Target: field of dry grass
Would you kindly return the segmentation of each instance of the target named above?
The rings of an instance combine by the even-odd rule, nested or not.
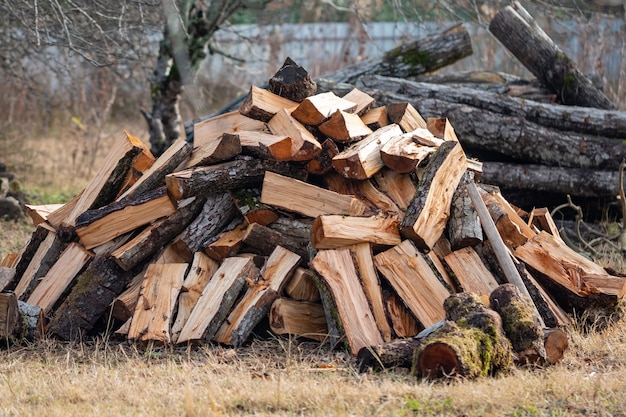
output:
[[[235,350],[217,346],[202,346],[191,348],[147,348],[106,339],[95,339],[77,345],[44,340],[31,346],[15,346],[0,351],[0,415],[92,416],[113,415],[135,416],[276,415],[347,416],[378,415],[554,416],[586,415],[607,416],[626,415],[626,319],[603,331],[584,333],[575,328],[569,329],[570,347],[561,363],[545,369],[516,369],[507,375],[473,381],[460,380],[434,383],[418,380],[402,370],[359,374],[354,360],[343,350],[331,351],[324,345],[285,338],[253,341],[250,346]],[[35,202],[58,202],[71,197],[87,182],[98,158],[121,130],[113,129],[102,136],[100,142],[81,142],[80,135],[67,135],[62,139],[24,140],[22,152],[10,154],[5,162],[17,174],[24,189]],[[27,240],[33,228],[26,220],[21,222],[0,222],[0,258],[9,252],[18,250]],[[607,254],[603,262],[625,272],[626,266],[620,254]]]

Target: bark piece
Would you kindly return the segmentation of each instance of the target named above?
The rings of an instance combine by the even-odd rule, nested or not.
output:
[[[243,131],[239,131],[237,134],[241,143],[242,153],[261,159],[272,159],[278,161],[287,161],[292,159],[292,154],[293,142],[290,136],[284,135],[276,135],[263,132]]]
[[[342,195],[295,179],[270,172],[266,172],[263,183],[261,197],[261,202],[273,206],[314,218],[320,215],[331,214],[361,215],[366,211],[365,205],[357,199],[351,196]]]
[[[402,243],[398,229],[399,222],[398,219],[392,216],[380,215],[369,217],[356,217],[337,215],[322,215],[317,217],[313,225],[311,236],[311,241],[315,249],[331,249],[365,242],[369,242],[377,245],[386,246],[392,246]]]
[[[448,231],[450,238],[450,242],[452,250],[457,250],[466,247],[472,247],[482,242],[483,238],[482,230],[478,216],[465,187],[467,183],[474,182],[474,173],[468,170],[463,176],[453,196],[451,210],[451,214],[448,225]]]
[[[390,121],[400,126],[405,133],[413,131],[420,128],[425,130],[427,127],[427,123],[411,103],[406,102],[404,103],[391,103],[387,105],[387,115]]]
[[[356,355],[362,347],[381,344],[382,338],[377,326],[363,290],[360,284],[358,275],[349,248],[329,250],[320,250],[312,261],[311,266],[322,278],[328,287],[337,307],[337,312],[340,318],[352,354]]]
[[[153,341],[169,345],[172,341],[170,330],[177,298],[179,294],[189,265],[184,263],[182,264],[151,264],[148,268],[141,287],[139,299],[134,313],[128,334],[128,339],[144,342]]]
[[[140,293],[141,285],[143,281],[145,273],[145,268],[141,273],[135,275],[124,291],[115,298],[111,304],[111,316],[117,320],[130,324],[136,305]]]
[[[426,34],[412,42],[407,43],[387,52],[380,58],[376,58],[350,66],[344,68],[326,77],[331,80],[337,82],[351,83],[363,76],[371,74],[381,74],[395,77],[406,78],[434,71],[473,53],[469,34],[462,24],[454,24],[439,29],[433,33]]]
[[[360,373],[369,370],[379,370],[401,368],[405,368],[409,369],[412,368],[414,352],[420,347],[423,342],[420,338],[396,339],[390,342],[375,346],[370,346],[362,348],[357,355],[357,361]]]
[[[132,273],[123,270],[116,264],[114,260],[106,256],[97,256],[79,276],[72,288],[59,307],[55,310],[47,332],[62,340],[78,341],[93,330],[97,323],[105,314],[113,300],[121,293],[132,278]]]
[[[292,109],[298,106],[298,102],[292,101],[270,91],[252,85],[246,98],[239,109],[240,113],[248,117],[265,122],[267,122],[279,111],[283,109]]]
[[[384,342],[389,342],[392,337],[392,331],[387,318],[381,285],[379,277],[373,261],[372,246],[368,243],[360,243],[352,246],[351,249],[359,275],[360,276],[365,294],[370,304],[374,318]]]
[[[485,266],[480,257],[472,247],[466,247],[450,253],[444,258],[447,264],[452,270],[460,285],[462,290],[466,292],[474,293],[480,296],[487,296],[493,292],[499,285],[487,267]]]
[[[237,347],[241,346],[247,341],[253,330],[269,312],[272,303],[279,297],[285,282],[290,276],[300,261],[300,256],[278,245],[269,257],[262,269],[258,280],[248,282],[248,287],[242,298],[233,309],[214,337],[215,341]]]
[[[358,179],[362,180],[371,177],[379,171],[384,165],[380,153],[381,148],[388,142],[403,133],[398,125],[392,124],[379,129],[364,139],[352,145],[334,157],[332,161],[335,170],[347,178]]]
[[[510,6],[504,7],[491,21],[489,27],[490,32],[495,36],[545,85],[551,88],[559,97],[560,101],[566,104],[607,109],[614,109],[615,105],[600,91],[594,87],[592,82],[580,72],[573,62],[552,40],[539,26],[528,12],[519,3],[515,2]]]
[[[277,72],[269,81],[269,90],[275,94],[293,101],[300,102],[306,98],[316,93],[317,89],[317,85],[310,77],[307,71],[302,67],[296,64],[293,60],[288,57],[281,68]]]
[[[173,341],[177,341],[180,333],[185,325],[204,289],[211,278],[219,268],[219,263],[200,252],[195,252],[193,260],[190,270],[184,280],[182,285],[180,294],[178,298],[178,304],[176,318],[172,325],[171,332],[171,337]]]
[[[221,162],[227,161],[233,158],[242,152],[242,147],[238,133],[231,133],[225,132],[220,136],[207,141],[201,145],[194,148],[189,158],[184,164],[185,169],[197,166],[201,166],[212,165]]]
[[[12,282],[16,272],[15,268],[6,266],[0,266],[0,291],[4,291],[4,288],[8,286],[8,284]]]
[[[95,174],[91,181],[78,197],[70,212],[66,214],[65,210],[59,209],[60,211],[51,213],[48,218],[51,224],[73,226],[77,218],[87,210],[100,208],[110,203],[116,198],[126,174],[139,154],[149,148],[143,142],[126,131],[120,137],[112,146],[110,151],[99,170]]]
[[[283,298],[278,298],[272,304],[269,313],[269,321],[271,330],[276,334],[281,335],[286,334],[295,335],[323,342],[328,336],[328,330],[324,310],[321,304],[304,301],[300,301]]]
[[[300,255],[303,259],[307,256],[306,245],[301,241],[295,240],[287,235],[267,227],[257,224],[251,224],[247,229],[242,239],[245,247],[254,249],[254,252],[264,256],[268,256],[274,251],[277,246],[281,246]]]
[[[235,133],[242,130],[249,131],[266,131],[267,128],[264,122],[247,117],[241,114],[237,111],[234,111],[204,120],[194,124],[193,128],[194,134],[194,148],[202,147],[215,141],[222,137],[224,133]]]
[[[285,109],[281,109],[267,124],[271,132],[276,135],[282,135],[290,137],[292,142],[291,159],[295,161],[307,161],[312,159],[321,152],[321,146],[315,137],[305,127]]]
[[[204,288],[185,324],[182,329],[176,342],[177,344],[203,339],[208,340],[212,339],[235,302],[245,284],[245,279],[250,275],[254,265],[251,259],[242,257],[226,258]]]
[[[391,123],[387,115],[387,110],[385,106],[375,108],[371,109],[361,116],[362,122],[373,130],[376,130]]]
[[[27,303],[41,308],[45,314],[49,313],[62,296],[65,291],[69,288],[73,280],[91,259],[93,255],[78,243],[71,243],[67,247],[61,254],[59,258],[37,285],[28,299]]]
[[[286,163],[260,160],[248,157],[244,157],[233,161],[206,167],[199,167],[187,169],[170,174],[166,176],[166,184],[169,192],[175,200],[179,200],[193,196],[200,196],[218,193],[238,188],[247,188],[257,186],[262,182],[266,171],[274,172],[300,179],[306,179],[307,173]]]
[[[98,210],[89,210],[76,219],[76,233],[86,249],[91,249],[159,218],[172,215],[176,209],[164,187],[133,198],[115,202]]]
[[[132,239],[112,252],[111,255],[120,267],[126,271],[131,270],[163,247],[183,231],[197,215],[200,211],[205,203],[204,199],[193,197],[179,203],[178,208],[172,215],[165,217],[154,222]]]
[[[44,318],[40,308],[35,306],[32,306],[18,300],[14,293],[0,293],[0,338],[8,344],[30,342],[42,338],[44,333]]]
[[[337,96],[331,92],[327,92],[308,97],[301,102],[291,113],[293,117],[303,124],[311,126],[318,126],[338,110],[350,113],[354,113],[357,107],[357,104]]]
[[[411,241],[405,240],[399,245],[375,256],[374,260],[377,268],[386,278],[411,311],[426,328],[444,318],[443,302],[450,294],[431,270],[424,258]]]
[[[403,236],[413,240],[420,248],[430,249],[440,237],[444,230],[450,214],[450,206],[453,195],[467,167],[466,157],[460,145],[453,141],[447,141],[442,144],[431,158],[414,197],[404,216],[400,226],[400,230]]]
[[[357,106],[353,113],[358,114],[356,115],[363,116],[367,112],[368,112],[375,102],[375,99],[366,93],[356,88],[354,88],[342,97],[344,99],[357,104]]]
[[[389,168],[398,173],[409,173],[415,170],[418,165],[436,151],[435,147],[424,146],[416,143],[413,138],[413,134],[409,132],[394,138],[386,143],[380,150],[383,163]]]
[[[291,299],[298,301],[304,301],[314,303],[321,301],[320,293],[316,285],[313,273],[307,269],[299,267],[294,272],[291,277],[286,283],[284,289],[284,293]]]
[[[371,129],[365,125],[361,119],[357,114],[353,114],[337,110],[325,121],[319,125],[319,130],[328,137],[341,142],[355,142],[373,133]]]
[[[14,293],[0,293],[0,338],[5,340],[14,334],[18,325],[19,313],[17,299]]]

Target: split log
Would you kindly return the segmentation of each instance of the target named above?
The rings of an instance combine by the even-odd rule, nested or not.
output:
[[[278,162],[267,160],[261,160],[248,157],[242,157],[236,160],[206,167],[200,167],[187,169],[170,174],[166,176],[166,184],[170,195],[177,200],[193,196],[200,196],[218,193],[238,188],[248,188],[260,185],[266,172],[269,171],[303,180],[307,178],[307,172],[284,162]]]
[[[267,131],[266,124],[262,121],[257,120],[247,117],[236,111],[232,111],[227,113],[198,122],[193,125],[193,143],[196,148],[201,147],[217,140],[225,133],[235,133],[242,130],[249,131]]]
[[[390,122],[388,118],[386,108],[385,106],[381,106],[370,110],[361,116],[362,121],[369,127],[373,130],[376,130],[380,128],[389,124]]]
[[[334,113],[339,110],[349,113],[354,113],[357,107],[357,104],[337,96],[331,92],[327,92],[308,97],[301,102],[291,113],[294,118],[305,125],[314,126],[318,126],[327,119]]]
[[[6,339],[13,336],[18,325],[19,313],[17,299],[14,293],[0,293],[0,339]]]
[[[239,109],[240,113],[250,118],[267,122],[279,111],[283,109],[292,109],[298,106],[298,102],[293,101],[267,90],[252,85],[246,98]]]
[[[330,214],[360,215],[366,212],[366,206],[357,199],[351,196],[342,195],[295,179],[270,172],[266,172],[262,187],[261,202],[273,206],[314,218],[321,215]]]
[[[472,53],[471,41],[469,34],[462,24],[455,24],[451,27],[446,27],[436,33],[430,33],[412,42],[403,45],[395,49],[388,51],[381,57],[347,67],[324,77],[336,82],[350,83],[365,75],[372,74],[381,74],[403,78],[407,78],[436,70],[452,63]]]
[[[314,158],[307,162],[306,168],[310,173],[320,175],[325,174],[333,170],[332,162],[332,158],[339,153],[339,149],[335,142],[331,139],[328,139],[321,143],[322,148],[321,152],[314,157]]]
[[[328,336],[328,330],[324,310],[322,304],[304,301],[300,301],[283,298],[278,298],[272,303],[269,313],[269,322],[272,332],[278,335],[289,334],[303,337],[321,342],[325,340]]]
[[[66,292],[75,278],[79,273],[91,259],[93,255],[78,243],[71,243],[67,247],[61,254],[58,259],[34,289],[27,302],[29,304],[38,306],[43,310],[44,314],[48,314],[60,299],[64,292]]]
[[[379,129],[364,139],[352,145],[337,155],[332,159],[332,163],[336,171],[342,175],[348,178],[363,180],[371,177],[379,171],[384,165],[380,153],[382,147],[393,138],[402,134],[400,127],[396,124],[392,124]]]
[[[198,214],[204,205],[206,200],[193,197],[189,199],[180,201],[178,205],[178,209],[171,215],[154,222],[128,242],[113,251],[111,255],[120,267],[126,271],[129,271],[151,256],[182,232]]]
[[[322,278],[328,287],[333,299],[336,303],[337,312],[341,321],[352,354],[356,356],[361,347],[382,344],[383,340],[375,322],[374,318],[363,290],[360,284],[358,275],[349,248],[329,250],[320,250],[311,262],[311,266]]]
[[[177,344],[205,339],[208,340],[212,339],[231,309],[245,284],[246,278],[254,279],[258,273],[251,259],[242,257],[232,257],[224,260],[204,288],[176,341]]]
[[[18,284],[26,270],[32,262],[32,258],[34,257],[43,241],[50,235],[50,231],[46,228],[40,225],[34,231],[31,235],[28,242],[24,245],[18,254],[17,258],[14,262],[15,273],[11,281],[2,288],[2,291],[13,291]]]
[[[338,110],[325,121],[318,126],[320,132],[329,137],[340,142],[349,143],[358,141],[373,133],[371,129],[365,124],[357,114],[353,114]]]
[[[48,221],[56,228],[62,224],[73,226],[77,218],[87,210],[100,208],[110,203],[116,198],[126,174],[133,164],[136,157],[148,147],[143,142],[126,131],[120,137],[113,145],[102,166],[95,174],[92,180],[77,198],[69,214],[62,209],[52,213],[48,217]]]
[[[392,331],[387,318],[380,280],[373,260],[372,245],[368,243],[360,243],[352,246],[351,249],[355,262],[359,276],[361,279],[365,294],[370,304],[374,318],[384,342],[389,342],[392,338]]]
[[[306,218],[302,219],[283,217],[281,217],[269,225],[269,228],[280,233],[285,236],[290,238],[294,241],[298,242],[302,247],[306,247],[310,241],[312,226],[314,220]]]
[[[342,97],[342,98],[346,100],[357,104],[354,114],[361,116],[368,112],[375,103],[375,99],[366,93],[354,87],[353,89]]]
[[[545,206],[540,208],[533,208],[528,221],[529,224],[538,227],[539,230],[543,230],[549,233],[557,239],[562,240],[558,228],[551,215],[549,210]]]
[[[247,228],[242,240],[245,248],[253,248],[255,253],[265,256],[269,256],[274,251],[277,246],[281,246],[300,255],[303,259],[307,258],[306,244],[278,231],[272,229],[258,224],[252,224]]]
[[[490,32],[499,40],[545,85],[549,87],[558,95],[561,102],[568,104],[607,109],[614,109],[615,105],[599,90],[594,87],[592,82],[580,72],[573,62],[549,37],[538,25],[531,16],[517,1],[510,6],[504,7],[491,21],[489,27]]]
[[[312,159],[321,152],[321,146],[315,137],[307,130],[305,126],[289,113],[285,108],[276,113],[268,123],[269,130],[275,135],[287,136],[291,138],[292,143],[291,154],[291,159],[295,161],[308,161]]]
[[[308,73],[305,69],[294,62],[291,58],[287,57],[281,68],[270,79],[268,83],[270,91],[280,96],[296,102],[300,102],[306,98],[316,93],[317,89],[317,85],[310,77]]]
[[[139,299],[134,313],[128,334],[128,339],[137,341],[146,342],[152,341],[168,345],[172,342],[170,330],[177,300],[189,265],[184,263],[182,264],[151,264],[148,268],[141,287]]]
[[[547,359],[544,343],[544,336],[542,327],[539,320],[535,316],[535,311],[532,307],[532,301],[524,298],[516,287],[512,284],[505,284],[496,288],[490,295],[490,306],[501,315],[504,332],[511,343],[512,348],[516,355],[516,361],[521,364],[544,364]]]
[[[496,198],[495,194],[490,193],[480,188],[478,190],[483,201],[486,206],[500,236],[506,246],[513,249],[520,245],[522,245],[535,235],[535,232],[514,213],[512,209],[500,199]]]
[[[229,193],[217,193],[207,197],[201,211],[195,218],[175,239],[171,244],[174,249],[185,258],[191,259],[194,253],[201,250],[213,238],[226,227],[229,223],[237,214],[237,209]]]
[[[6,266],[0,266],[0,291],[3,291],[5,287],[7,287],[9,283],[11,283],[13,280],[16,272],[15,268]]]
[[[47,220],[48,215],[57,210],[63,206],[63,204],[55,204],[35,205],[25,204],[24,207],[26,212],[31,219],[35,227]]]
[[[427,129],[427,124],[426,122],[415,108],[409,102],[400,102],[398,103],[389,103],[387,106],[387,115],[391,123],[394,123],[400,126],[405,133],[411,132],[417,129]]]
[[[215,236],[215,240],[204,247],[204,253],[214,260],[221,261],[228,257],[235,256],[238,252],[243,243],[243,242],[249,223],[243,219],[234,229],[225,231]]]
[[[290,276],[300,261],[300,256],[278,245],[270,256],[261,270],[258,280],[248,281],[248,288],[231,312],[216,334],[213,339],[218,342],[238,347],[245,343],[254,329],[268,313],[272,304],[279,296],[286,281]]]
[[[279,216],[273,208],[261,202],[261,191],[257,188],[248,188],[246,189],[240,189],[231,191],[231,195],[238,209],[241,214],[249,224],[256,223],[266,226],[277,220]]]
[[[294,300],[299,301],[304,301],[314,303],[319,302],[321,299],[319,290],[316,285],[313,272],[307,269],[299,267],[294,272],[285,285],[284,290],[285,295]]]
[[[397,339],[381,345],[364,347],[357,353],[357,361],[359,372],[364,372],[368,370],[379,370],[401,368],[412,369],[414,352],[420,347],[423,342],[422,338],[409,338],[407,339]]]
[[[143,174],[131,187],[118,196],[117,201],[133,195],[139,195],[149,191],[163,184],[166,175],[172,172],[178,167],[185,162],[192,152],[192,148],[190,144],[181,139],[174,142]]]
[[[159,218],[172,215],[176,209],[165,188],[160,188],[141,195],[112,203],[99,209],[89,210],[80,215],[76,220],[76,227],[75,232],[86,249],[91,249],[124,234],[149,223]]]
[[[421,248],[430,249],[440,237],[444,230],[450,214],[450,207],[453,195],[467,167],[466,157],[459,143],[452,141],[447,141],[442,144],[430,159],[416,193],[401,222],[400,231],[403,236],[412,240]]]
[[[474,173],[468,170],[464,174],[453,196],[451,206],[451,214],[448,225],[448,232],[452,249],[457,250],[466,247],[472,247],[483,241],[483,235],[482,230],[478,216],[472,204],[465,186],[467,184],[474,181]]]
[[[47,236],[39,246],[21,277],[14,290],[18,298],[23,301],[29,297],[35,287],[43,276],[45,276],[57,260],[66,246],[55,233],[49,232]]]
[[[184,167],[187,168],[198,166],[212,165],[221,162],[227,161],[242,153],[242,147],[238,133],[229,133],[225,132],[222,135],[207,141],[201,145],[194,148],[188,160],[184,163]]]
[[[219,267],[219,263],[200,252],[196,252],[189,272],[183,281],[180,294],[178,298],[178,302],[176,318],[172,325],[171,332],[171,337],[173,341],[178,341],[180,333],[184,327],[204,289],[211,278],[215,274]]]
[[[463,291],[481,296],[488,296],[497,288],[499,284],[486,266],[485,266],[480,257],[472,247],[465,247],[449,253],[444,259],[453,272]]]
[[[395,336],[399,338],[409,338],[417,335],[423,327],[418,321],[410,310],[406,306],[401,298],[394,291],[385,291],[384,297],[385,307]]]
[[[54,312],[47,333],[66,341],[78,341],[93,330],[97,323],[106,312],[113,300],[121,293],[132,278],[132,273],[123,270],[108,256],[96,256],[84,272],[80,274],[68,295]]]
[[[111,316],[115,319],[130,324],[136,305],[145,273],[145,267],[139,274],[135,275],[124,291],[120,295],[115,298],[111,304]]]
[[[401,174],[389,169],[381,169],[373,178],[378,188],[393,200],[401,210],[406,211],[414,197],[416,193],[417,188],[414,182],[408,174]]]
[[[41,309],[18,300],[14,293],[0,293],[0,341],[10,343],[8,344],[16,343],[31,342],[44,336],[44,318]]]
[[[241,131],[237,132],[242,149],[242,153],[260,159],[272,159],[278,161],[287,161],[292,159],[292,153],[293,143],[291,137],[284,135],[276,135],[263,132]]]
[[[399,221],[395,216],[378,215],[370,217],[359,217],[336,215],[321,215],[314,220],[311,236],[311,241],[315,249],[332,249],[355,244],[366,242],[372,243],[378,246],[393,246],[401,243],[401,239],[398,230]]]
[[[443,302],[450,294],[430,269],[424,258],[411,241],[405,240],[400,245],[374,256],[376,266],[383,276],[384,275],[407,306],[423,325],[427,327],[442,319],[444,315]]]
[[[396,137],[386,143],[380,150],[382,161],[387,167],[398,173],[409,173],[415,170],[418,165],[437,150],[433,147],[424,146],[414,142],[412,133],[406,133]]]
[[[443,140],[450,140],[459,141],[457,137],[453,127],[447,118],[428,118],[426,123],[427,125],[427,129],[436,137]]]

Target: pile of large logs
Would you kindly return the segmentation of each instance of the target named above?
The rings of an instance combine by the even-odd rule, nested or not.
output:
[[[0,270],[2,336],[17,339],[39,335],[74,341],[112,324],[117,335],[139,343],[187,344],[207,341],[240,347],[264,324],[276,334],[298,335],[336,345],[343,340],[351,352],[386,352],[399,338],[417,343],[415,365],[420,375],[432,377],[453,373],[474,377],[506,369],[512,361],[549,363],[559,359],[566,342],[547,353],[543,332],[569,323],[567,312],[581,314],[590,309],[609,315],[619,308],[626,282],[565,246],[545,209],[526,213],[510,205],[495,188],[481,184],[482,163],[467,158],[452,125],[446,118],[425,118],[408,102],[397,102],[378,107],[371,96],[355,88],[342,97],[331,92],[319,93],[305,71],[290,60],[272,80],[270,90],[253,87],[238,110],[194,124],[194,146],[179,140],[157,159],[142,141],[125,131],[114,145],[95,176],[78,196],[51,213],[39,212],[36,231],[20,253],[7,255]],[[389,365],[382,354],[363,358],[363,363]],[[417,333],[430,327],[427,338]]]

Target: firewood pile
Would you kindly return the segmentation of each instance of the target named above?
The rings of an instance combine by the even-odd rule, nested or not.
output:
[[[340,97],[332,92],[320,93],[304,69],[289,59],[271,79],[267,89],[253,86],[237,110],[194,123],[192,144],[180,139],[156,159],[142,141],[125,130],[82,193],[60,207],[31,207],[30,214],[37,227],[22,251],[5,257],[0,265],[0,337],[15,342],[44,336],[74,341],[112,328],[116,335],[139,344],[217,343],[240,348],[259,332],[295,335],[336,346],[343,343],[358,360],[362,369],[410,365],[418,375],[434,378],[455,373],[470,377],[497,373],[516,363],[553,363],[561,359],[568,340],[563,329],[576,316],[614,317],[621,308],[626,281],[618,272],[605,269],[566,246],[546,208],[526,212],[510,204],[495,186],[482,183],[483,163],[467,157],[452,124],[446,117],[424,118],[410,102],[377,103],[373,97],[356,87]]]

